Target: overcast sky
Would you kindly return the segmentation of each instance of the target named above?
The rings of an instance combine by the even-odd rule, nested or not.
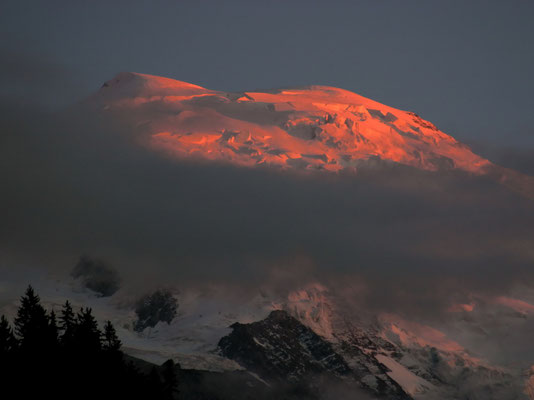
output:
[[[2,1],[0,15],[2,94],[38,98],[52,104],[66,104],[90,94],[118,72],[123,70],[166,76],[211,88],[230,91],[312,84],[324,84],[345,88],[392,106],[416,112],[445,131],[483,151],[487,145],[518,147],[534,145],[534,54],[532,45],[534,38],[534,1],[252,1],[33,1]]]
[[[533,2],[423,1],[158,1],[133,1],[3,1],[0,17],[0,174],[3,191],[0,206],[9,211],[0,230],[2,245],[12,253],[32,255],[41,260],[64,256],[70,261],[85,252],[107,256],[132,274],[134,262],[145,274],[144,262],[172,269],[180,278],[197,273],[228,277],[262,269],[252,263],[279,264],[282,259],[302,254],[319,267],[319,274],[338,275],[356,269],[370,280],[398,274],[418,287],[430,287],[414,280],[448,274],[493,291],[530,277],[533,211],[530,202],[483,180],[392,172],[383,184],[379,175],[311,180],[228,167],[173,164],[126,144],[127,133],[102,127],[83,113],[58,121],[46,113],[88,96],[119,71],[128,70],[170,77],[221,90],[239,90],[311,84],[340,86],[398,108],[413,110],[447,132],[489,153],[499,145],[501,158],[534,175],[533,151],[528,149],[534,139]],[[478,277],[483,266],[485,280]]]

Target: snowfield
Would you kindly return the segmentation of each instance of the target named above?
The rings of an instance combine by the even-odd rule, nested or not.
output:
[[[130,355],[158,364],[171,358],[186,368],[213,371],[245,370],[242,365],[221,355],[218,345],[219,340],[231,332],[231,325],[236,322],[244,324],[262,320],[273,310],[284,310],[331,344],[351,368],[363,368],[373,372],[362,377],[361,381],[371,388],[386,375],[395,382],[409,395],[416,399],[456,399],[469,388],[480,387],[491,394],[489,398],[499,398],[504,386],[513,397],[503,394],[504,398],[513,398],[518,395],[532,398],[532,383],[531,366],[528,362],[499,365],[484,358],[484,354],[475,354],[440,329],[391,314],[384,314],[377,317],[360,312],[357,320],[350,321],[353,310],[347,310],[340,299],[322,284],[314,283],[284,294],[264,290],[246,301],[238,302],[225,296],[225,289],[175,290],[180,312],[171,324],[161,323],[140,333],[133,331],[135,316],[130,294],[123,290],[108,298],[98,297],[93,293],[80,287],[77,281],[50,277],[28,269],[24,276],[31,276],[33,284],[46,307],[58,311],[66,298],[70,298],[75,307],[92,307],[101,324],[108,319],[113,322],[123,343],[123,350]],[[16,310],[18,297],[25,284],[21,279],[8,286],[5,280],[0,290],[1,312],[12,318]],[[483,307],[495,307],[494,313],[502,312],[503,303],[513,312],[518,303],[524,309],[528,303],[524,300],[506,301],[494,299]],[[485,320],[483,315],[470,321],[471,331],[490,330],[492,326],[484,326]],[[508,312],[509,321],[521,329],[518,320],[527,326],[530,316]],[[464,318],[458,318],[463,312],[451,312],[453,324],[467,324]],[[458,340],[466,339],[460,335]]]

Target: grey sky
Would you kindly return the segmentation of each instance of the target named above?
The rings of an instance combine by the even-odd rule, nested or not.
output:
[[[415,111],[448,133],[475,146],[480,151],[486,151],[485,145],[517,147],[534,145],[534,81],[533,77],[534,3],[529,1],[175,1],[17,1],[2,1],[0,16],[0,33],[3,82],[2,89],[6,93],[26,91],[25,96],[38,96],[61,105],[86,96],[119,71],[127,70],[171,77],[211,88],[231,91],[309,84],[325,84],[345,88],[395,107]],[[54,78],[53,86],[35,82],[40,78]]]

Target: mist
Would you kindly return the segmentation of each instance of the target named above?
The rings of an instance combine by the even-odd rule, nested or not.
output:
[[[119,272],[126,286],[157,286],[163,282],[184,285],[218,284],[253,290],[268,281],[280,289],[318,280],[340,287],[355,282],[366,290],[348,292],[360,304],[372,309],[433,315],[474,292],[489,295],[506,293],[519,283],[532,282],[534,212],[531,201],[486,178],[453,171],[434,173],[372,159],[356,170],[340,173],[281,171],[265,168],[240,168],[220,163],[171,159],[165,154],[146,148],[134,130],[117,119],[84,107],[82,103],[60,112],[49,112],[41,106],[3,104],[0,173],[3,190],[0,205],[5,212],[0,230],[2,263],[16,269],[18,265],[30,265],[67,276],[81,255],[91,255],[111,263]]]

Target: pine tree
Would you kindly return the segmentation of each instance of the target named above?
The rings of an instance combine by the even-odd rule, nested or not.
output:
[[[59,320],[59,328],[62,333],[60,339],[61,344],[67,347],[71,346],[73,342],[74,331],[76,324],[76,319],[71,305],[68,299],[63,306]]]
[[[172,400],[177,393],[178,385],[178,381],[176,375],[176,366],[173,360],[169,359],[162,365],[163,371],[162,369],[163,387],[163,394],[165,399]]]
[[[173,362],[161,373],[165,373],[165,388],[167,395],[163,398],[163,384],[157,373],[150,378],[131,364],[127,364],[123,358],[118,337],[112,324],[108,321],[105,326],[105,335],[101,333],[90,308],[83,308],[75,315],[70,304],[66,302],[57,323],[55,312],[47,313],[33,289],[30,285],[22,298],[15,322],[15,329],[11,328],[6,318],[0,316],[0,393],[17,392],[17,397],[22,399],[55,398],[59,399],[86,398],[96,399],[100,397],[109,398],[132,398],[171,399],[176,392],[176,377],[174,373],[175,366]],[[70,344],[61,351],[54,351],[52,344],[57,345],[58,329],[62,334],[62,340],[71,335]]]
[[[13,331],[4,315],[2,315],[0,319],[0,359],[7,355],[12,353],[16,349],[17,345],[17,341],[13,333]]]
[[[114,327],[109,320],[105,323],[104,332],[104,339],[103,348],[106,350],[115,352],[119,350],[122,344],[117,335]]]
[[[98,325],[95,318],[93,317],[91,308],[81,308],[80,312],[77,315],[77,321],[74,333],[74,340],[79,350],[85,353],[94,353],[101,350],[101,337],[102,335],[98,328]]]
[[[31,285],[30,284],[26,290],[25,295],[21,297],[20,302],[21,304],[17,312],[17,315],[15,319],[15,330],[16,334],[20,337],[24,337],[28,329],[29,324],[33,310],[39,305],[40,301],[39,297],[35,293]]]
[[[48,327],[47,331],[48,337],[46,338],[48,343],[53,347],[56,347],[58,344],[58,329],[56,315],[54,311],[51,311],[51,312],[48,318]]]
[[[31,285],[29,285],[24,296],[21,297],[21,304],[18,310],[15,320],[15,332],[20,339],[20,346],[22,350],[43,350],[47,347],[42,345],[46,340],[42,333],[48,331],[49,321],[45,310],[40,303],[40,298],[35,293]]]

